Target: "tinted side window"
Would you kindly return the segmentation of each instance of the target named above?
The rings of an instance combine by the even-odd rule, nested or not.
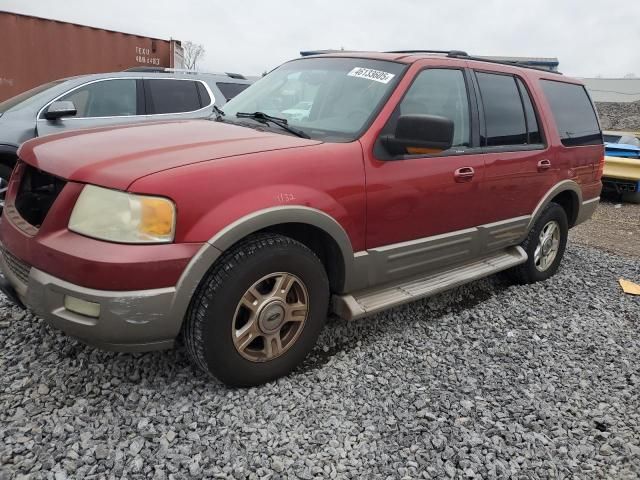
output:
[[[184,80],[160,79],[147,80],[146,87],[152,107],[151,112],[155,114],[177,113],[194,111],[201,108],[196,82]]]
[[[243,91],[250,85],[246,84],[217,82],[216,85],[220,90],[228,102],[230,100]]]
[[[613,143],[618,143],[621,138],[621,136],[620,135],[604,134],[603,133],[603,138],[604,142]]]
[[[486,129],[486,136],[483,140],[483,145],[489,146],[518,145],[527,143],[527,133],[524,112],[522,104],[515,80],[512,76],[476,72],[483,105]]]
[[[541,80],[543,90],[549,102],[563,145],[569,146],[602,144],[602,136],[594,109],[584,87],[579,85],[547,80]]]
[[[196,82],[197,89],[200,96],[200,101],[201,107],[204,107],[210,105],[211,101],[210,95],[202,82]]]
[[[95,82],[79,88],[59,99],[73,102],[77,110],[76,118],[119,116],[137,115],[137,91],[135,79],[115,79]]]
[[[427,69],[418,74],[399,106],[399,115],[423,114],[443,116],[453,121],[454,127],[453,146],[470,146],[470,122],[468,97],[463,72],[459,70],[447,69]]]
[[[528,133],[528,144],[539,144],[543,142],[534,108],[527,89],[522,81],[518,77],[517,82],[521,94],[524,107]]]

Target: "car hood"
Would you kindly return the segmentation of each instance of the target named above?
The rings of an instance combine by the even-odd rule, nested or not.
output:
[[[161,171],[200,162],[261,152],[315,145],[322,142],[208,120],[184,120],[82,130],[46,136],[28,141],[20,148],[19,157],[27,163],[41,170],[68,180],[94,184],[116,189],[124,190],[137,179]]]

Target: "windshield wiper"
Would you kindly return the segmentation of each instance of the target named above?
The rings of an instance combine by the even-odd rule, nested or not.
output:
[[[213,112],[215,115],[216,122],[217,121],[223,121],[223,117],[226,115],[225,112],[216,105],[214,103],[213,108]]]
[[[258,121],[262,123],[271,123],[278,126],[287,131],[301,138],[310,139],[310,136],[301,130],[295,128],[288,125],[287,119],[278,117],[271,116],[262,112],[258,111],[253,113],[243,112],[237,112],[236,115],[237,118],[249,118]]]

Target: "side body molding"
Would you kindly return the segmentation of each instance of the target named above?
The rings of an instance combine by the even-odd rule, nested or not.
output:
[[[598,197],[583,203],[580,185],[573,181],[565,180],[552,187],[539,202],[532,214],[431,237],[355,252],[345,229],[330,215],[314,208],[293,205],[272,207],[257,211],[240,218],[216,233],[193,257],[176,286],[176,293],[171,309],[174,318],[184,318],[191,299],[204,275],[224,251],[250,234],[272,226],[295,223],[308,225],[322,230],[336,242],[342,258],[334,261],[342,261],[344,265],[344,294],[378,286],[387,283],[439,271],[451,265],[470,265],[479,258],[489,255],[498,255],[518,245],[525,237],[542,210],[558,194],[568,191],[572,192],[577,221],[595,209]]]

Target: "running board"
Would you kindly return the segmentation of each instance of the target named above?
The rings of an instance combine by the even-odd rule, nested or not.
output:
[[[424,277],[414,277],[410,279],[404,279],[398,282],[345,295],[334,295],[332,299],[332,308],[334,313],[347,320],[354,320],[406,303],[430,296],[490,275],[523,263],[527,260],[527,254],[519,245],[493,254],[470,263],[456,266],[448,270],[434,273]]]

